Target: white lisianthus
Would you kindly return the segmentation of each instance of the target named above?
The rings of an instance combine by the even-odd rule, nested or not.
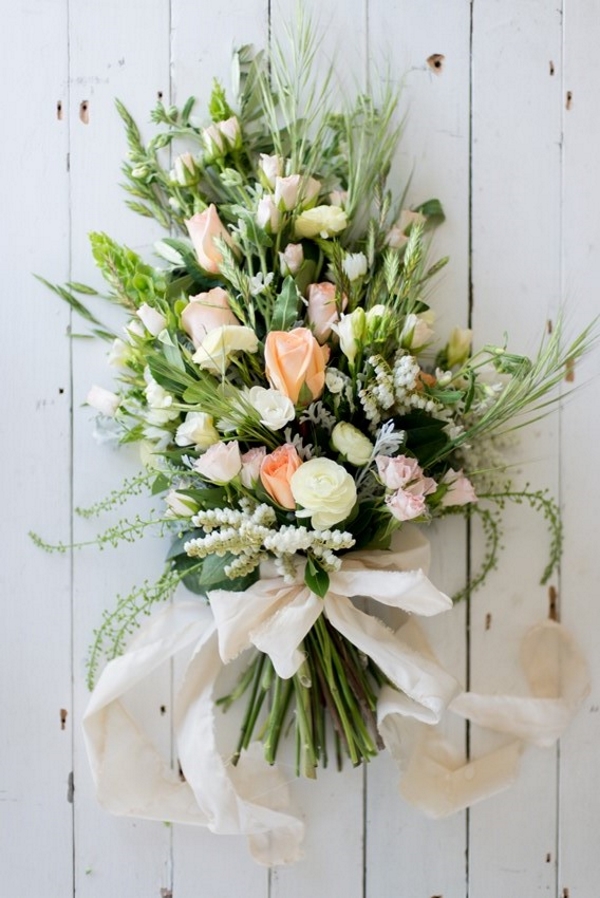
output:
[[[354,479],[345,468],[328,458],[318,457],[304,462],[292,476],[290,480],[290,488],[295,501],[303,508],[295,512],[298,517],[311,517],[312,526],[316,529],[327,529],[346,519],[356,503],[357,493]]]
[[[420,349],[430,342],[433,336],[433,332],[426,321],[414,313],[410,313],[406,317],[400,337],[400,343],[402,347],[415,351]]]
[[[368,463],[372,456],[373,446],[372,442],[358,429],[349,423],[343,422],[338,422],[334,428],[331,435],[331,444],[347,461],[356,466],[362,466]]]
[[[172,408],[174,397],[155,381],[147,367],[144,373],[144,377],[146,381],[145,396],[150,410],[145,414],[147,424],[161,426],[174,419],[179,416],[179,411]]]
[[[332,329],[338,334],[341,350],[351,364],[353,364],[357,354],[360,343],[364,337],[365,332],[366,318],[364,311],[360,306],[349,315],[342,315],[338,323],[332,325]]]
[[[207,149],[211,154],[216,156],[223,155],[230,149],[238,149],[241,145],[241,134],[240,125],[237,117],[233,116],[225,120],[212,124],[203,130],[202,135],[204,141]]]
[[[280,267],[281,273],[284,277],[288,275],[295,275],[298,271],[303,263],[304,259],[302,244],[295,244],[291,243],[286,246],[284,251],[279,253]]]
[[[165,497],[165,501],[168,507],[166,518],[179,517],[188,518],[193,516],[198,510],[198,506],[191,498],[180,493],[175,490],[171,490]]]
[[[457,365],[462,365],[469,356],[472,339],[472,330],[455,327],[451,332],[446,349],[447,355],[447,365],[451,368]]]
[[[348,225],[346,213],[338,206],[323,205],[315,207],[304,212],[295,221],[295,236],[301,238],[313,238],[318,235],[325,239],[341,233]]]
[[[157,336],[166,326],[167,322],[165,317],[155,309],[144,302],[138,309],[136,314],[142,322],[149,333],[153,336]]]
[[[198,348],[192,358],[200,367],[218,375],[223,375],[228,367],[230,356],[235,352],[246,352],[255,353],[258,349],[258,339],[254,331],[247,327],[239,325],[225,325],[225,326],[211,330]]]
[[[260,154],[259,171],[259,177],[264,186],[274,189],[277,178],[283,175],[284,160],[279,155],[272,155]]]
[[[220,484],[228,483],[238,475],[242,468],[242,461],[238,441],[232,441],[228,443],[219,442],[213,445],[198,459],[194,463],[193,468],[203,477],[212,482]]]
[[[193,445],[201,449],[206,449],[220,440],[220,436],[214,425],[214,420],[212,416],[206,413],[200,412],[189,412],[184,421],[177,429],[175,436],[175,443],[181,447]]]
[[[182,186],[187,186],[194,183],[197,179],[197,173],[193,155],[189,152],[184,152],[175,158],[174,163],[174,175],[176,182]]]
[[[281,221],[281,213],[274,201],[272,196],[268,195],[261,198],[258,204],[256,215],[256,221],[259,226],[271,233],[278,233]]]
[[[129,367],[129,363],[131,356],[131,350],[129,345],[119,338],[115,338],[113,342],[107,358],[108,365],[112,367],[121,368],[125,368]]]
[[[120,398],[115,393],[97,385],[93,385],[88,393],[86,400],[87,404],[98,411],[102,414],[108,417],[114,417],[120,403]]]
[[[251,388],[247,394],[250,403],[259,414],[261,423],[272,430],[280,430],[295,418],[295,407],[291,400],[278,390],[257,386]]]
[[[342,269],[351,282],[366,274],[367,270],[367,258],[363,253],[359,252],[360,253],[351,253],[346,255],[342,262]]]

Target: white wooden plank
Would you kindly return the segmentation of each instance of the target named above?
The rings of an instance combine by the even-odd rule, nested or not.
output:
[[[559,10],[545,2],[520,3],[506,2],[474,7],[473,42],[473,321],[478,347],[486,341],[500,343],[506,330],[514,351],[534,352],[547,322],[556,312],[560,286],[560,77],[561,21]],[[524,759],[521,777],[512,789],[473,808],[470,814],[469,894],[497,898],[511,894],[552,894],[556,887],[556,752],[534,750]],[[473,596],[471,620],[471,688],[478,692],[526,692],[518,657],[519,643],[528,628],[548,615],[548,588],[538,585],[545,564],[547,541],[543,521],[524,509],[512,508],[505,513],[505,553],[486,586]],[[536,488],[548,486],[556,497],[558,486],[557,466],[558,456],[556,419],[547,419],[522,436],[513,481],[522,486],[527,479]],[[473,727],[471,745],[475,758],[504,740]],[[481,551],[481,538],[474,530],[474,555]]]
[[[169,66],[169,26],[167,5],[159,0],[124,5],[113,1],[100,6],[88,3],[72,6],[70,19],[71,89],[72,268],[75,279],[98,284],[86,238],[90,230],[101,230],[137,249],[148,245],[159,236],[159,227],[126,211],[119,186],[121,161],[126,151],[123,129],[114,107],[115,96],[120,97],[142,127],[146,123],[159,91],[168,92]],[[161,889],[170,889],[170,832],[162,823],[113,818],[98,807],[93,792],[85,753],[78,737],[75,757],[76,817],[76,889],[89,896],[115,894],[161,896]],[[117,592],[126,593],[136,584],[155,578],[160,571],[165,546],[147,543],[99,553],[92,548],[76,554],[74,564],[74,595],[75,607],[74,662],[76,689],[76,716],[79,721],[88,698],[84,683],[84,662],[93,628],[99,624],[102,610],[113,606]],[[98,500],[140,468],[136,453],[118,452],[93,441],[90,409],[80,407],[92,382],[110,386],[110,375],[105,361],[106,347],[79,341],[74,347],[74,505],[84,507]],[[170,707],[170,683],[168,671],[155,682],[155,706],[148,710],[168,751],[170,742],[169,713],[161,715],[160,706]],[[117,513],[92,522],[75,519],[75,539],[85,540],[124,512],[120,508]],[[96,309],[106,321],[106,309]],[[120,316],[112,316],[115,327]]]
[[[362,769],[354,770],[347,764],[341,774],[333,766],[325,770],[318,770],[316,782],[299,780],[294,785],[294,794],[303,813],[307,828],[304,860],[292,869],[280,868],[273,871],[270,898],[299,898],[308,894],[342,894],[348,898],[362,898],[364,874],[364,779]],[[315,74],[324,78],[333,62],[335,69],[334,89],[351,97],[365,86],[366,38],[364,27],[366,20],[366,3],[362,0],[335,1],[326,4],[311,0],[302,4],[302,10],[311,21],[320,44],[315,63]],[[271,34],[285,46],[286,31],[296,34],[298,7],[294,0],[285,0],[273,6]]]
[[[5,337],[0,366],[3,388],[2,409],[3,497],[5,512],[0,523],[2,554],[0,577],[2,650],[0,654],[0,846],[0,881],[6,894],[47,895],[49,881],[57,894],[70,895],[72,890],[72,806],[67,802],[68,778],[72,763],[72,729],[70,634],[71,614],[69,557],[44,555],[26,536],[29,529],[69,540],[69,351],[67,310],[32,278],[34,271],[60,281],[68,275],[65,249],[68,239],[67,122],[57,117],[57,103],[65,107],[67,96],[67,53],[66,4],[63,0],[34,0],[26,5],[12,4],[3,10],[0,34],[0,69],[5,87],[2,111],[4,124],[0,161],[4,177],[0,239],[3,248],[2,285]]]
[[[411,177],[406,203],[408,207],[433,197],[440,198],[448,219],[433,237],[432,259],[448,255],[451,263],[433,285],[429,302],[438,316],[437,329],[443,339],[455,325],[466,326],[468,314],[469,87],[469,5],[463,2],[389,3],[371,0],[369,10],[371,80],[375,80],[377,69],[384,72],[388,58],[393,61],[392,76],[404,80],[401,109],[407,116],[398,161],[392,175],[396,194]],[[401,883],[403,894],[457,898],[465,894],[466,825],[464,812],[442,821],[431,821],[402,801],[395,786],[399,777],[389,759],[384,759],[368,773],[367,896],[388,894]],[[466,570],[466,528],[460,520],[451,520],[432,528],[433,563],[431,577],[439,588],[451,594],[463,587]],[[442,619],[425,622],[425,628],[442,662],[461,682],[465,683],[465,606],[458,606]],[[458,753],[464,750],[464,724],[449,718],[445,729]]]
[[[172,101],[182,105],[190,95],[198,98],[194,113],[201,120],[208,118],[207,107],[215,77],[219,79],[228,91],[230,87],[231,58],[234,47],[250,43],[258,49],[266,45],[268,32],[267,3],[263,0],[228,0],[210,5],[197,3],[192,0],[171,0],[172,25],[171,42]],[[231,895],[243,895],[249,898],[263,898],[268,892],[268,872],[251,860],[245,838],[217,836],[206,830],[177,825],[173,832],[174,895],[178,898],[190,898],[199,894],[217,898],[227,898]],[[234,745],[242,713],[242,707],[230,709],[225,725]]]
[[[598,891],[600,864],[594,836],[600,817],[600,772],[598,766],[598,746],[600,742],[600,660],[597,648],[597,635],[600,625],[597,593],[600,577],[597,517],[600,488],[597,473],[598,418],[595,412],[599,398],[600,353],[596,350],[590,359],[575,371],[575,386],[580,391],[566,403],[561,418],[561,485],[565,534],[565,554],[561,580],[561,610],[563,623],[579,642],[590,666],[592,691],[560,745],[560,822],[559,895],[563,898],[591,895]],[[566,3],[563,86],[564,184],[563,229],[563,285],[569,325],[573,330],[583,327],[599,313],[596,287],[600,273],[600,227],[597,213],[600,193],[594,149],[600,138],[596,52],[600,21],[600,11],[594,3]]]

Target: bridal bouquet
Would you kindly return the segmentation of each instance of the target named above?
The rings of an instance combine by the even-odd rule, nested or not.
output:
[[[332,75],[318,82],[310,75],[314,47],[305,35],[290,54],[274,52],[269,61],[245,48],[238,52],[234,101],[215,83],[205,124],[194,119],[192,100],[181,109],[159,103],[152,116],[160,131],[146,145],[126,109],[119,103],[130,151],[123,169],[133,211],[159,220],[167,232],[152,263],[102,233],[91,234],[93,256],[108,285],[107,299],[124,307],[128,319],[120,335],[109,332],[78,297],[96,292],[78,283],[54,288],[111,344],[109,356],[117,386],[91,388],[87,402],[100,413],[103,431],[125,443],[140,442],[146,468],[124,491],[145,489],[165,498],[158,524],[173,533],[164,576],[122,598],[97,631],[89,665],[93,682],[102,653],[119,656],[137,618],[155,602],[170,598],[180,583],[209,603],[217,634],[219,663],[226,664],[247,649],[242,677],[216,704],[246,703],[239,740],[229,754],[234,766],[256,740],[271,765],[288,730],[295,738],[297,772],[309,777],[331,756],[358,764],[371,758],[384,746],[379,725],[381,695],[406,703],[414,699],[414,667],[389,626],[382,624],[383,607],[433,615],[452,605],[426,578],[423,544],[401,551],[396,537],[447,514],[478,515],[488,535],[487,554],[471,589],[496,562],[499,512],[507,500],[527,501],[547,517],[552,535],[548,579],[560,556],[560,528],[555,505],[544,493],[512,490],[503,473],[499,436],[543,414],[567,368],[587,349],[589,332],[563,346],[560,326],[544,339],[537,357],[527,358],[497,344],[474,352],[469,328],[438,332],[431,282],[447,260],[428,261],[430,233],[444,218],[437,199],[407,209],[385,183],[400,132],[395,120],[397,97],[388,91],[377,102],[365,95],[341,111],[332,111]],[[135,517],[111,529],[101,540],[138,539],[150,523]]]

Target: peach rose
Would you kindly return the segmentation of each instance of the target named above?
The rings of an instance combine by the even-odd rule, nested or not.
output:
[[[216,238],[220,238],[233,247],[232,239],[220,220],[215,205],[211,204],[204,212],[195,214],[192,218],[185,221],[186,226],[194,247],[200,265],[209,273],[216,274],[223,259],[222,255],[214,242]]]
[[[324,343],[331,336],[331,325],[339,321],[339,315],[336,303],[336,285],[326,282],[308,285],[308,320],[312,327],[313,332],[319,343]],[[344,295],[342,299],[342,307],[345,308],[347,304],[347,299]]]
[[[269,495],[276,503],[285,508],[293,509],[297,506],[290,487],[290,481],[292,476],[302,464],[296,449],[292,444],[287,443],[281,446],[266,456],[262,462],[260,470],[260,478],[264,488]]]
[[[328,355],[326,348],[320,346],[312,332],[306,328],[297,328],[289,332],[273,331],[268,334],[265,343],[265,364],[266,374],[271,386],[290,398],[294,404],[298,403],[301,391],[305,385],[312,400],[316,399],[323,393],[325,378],[325,366]]]
[[[215,328],[227,325],[238,325],[239,321],[234,315],[229,306],[229,297],[226,291],[220,287],[216,287],[207,292],[191,297],[188,304],[181,313],[181,321],[183,329],[190,337],[195,347],[199,347],[208,333]]]

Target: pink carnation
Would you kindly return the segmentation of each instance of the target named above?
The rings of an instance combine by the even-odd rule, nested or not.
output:
[[[397,490],[406,486],[410,481],[418,478],[422,475],[422,471],[418,464],[417,459],[401,455],[396,457],[381,456],[377,456],[375,460],[376,462],[379,476],[383,484],[389,489]]]
[[[408,521],[416,518],[423,514],[426,506],[424,495],[415,495],[411,492],[401,489],[386,498],[385,502],[389,509],[391,514],[399,521]]]

